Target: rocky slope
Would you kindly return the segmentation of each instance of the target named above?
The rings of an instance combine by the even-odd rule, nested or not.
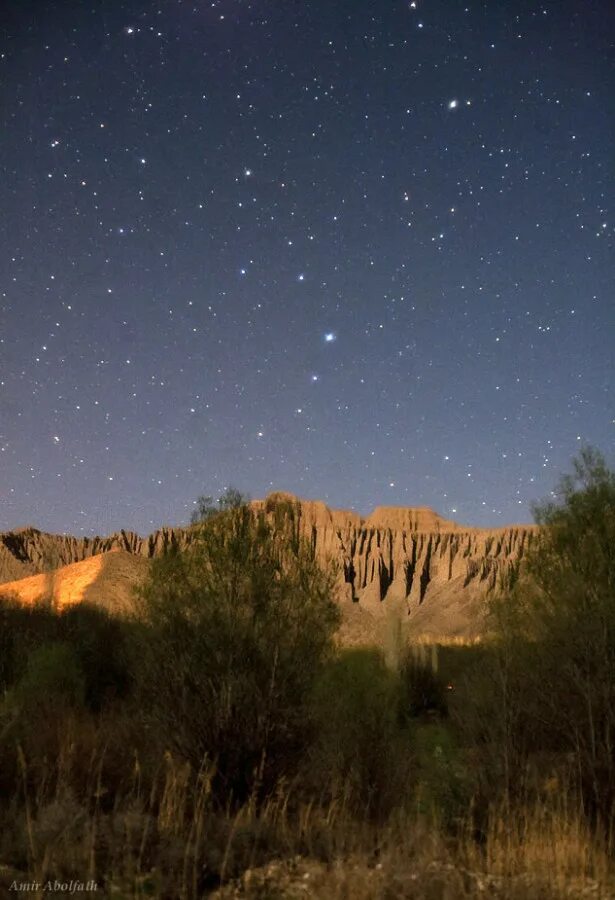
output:
[[[533,526],[514,526],[497,529],[471,529],[443,519],[427,508],[379,507],[366,519],[351,511],[332,510],[320,501],[303,501],[286,494],[275,494],[262,501],[254,501],[254,506],[271,516],[282,503],[302,535],[310,541],[318,558],[335,558],[340,566],[339,588],[350,643],[378,631],[387,613],[408,623],[414,633],[427,636],[470,637],[481,633],[485,596],[495,587],[498,577],[523,556],[535,533]],[[33,527],[0,534],[0,582],[15,582],[19,579],[54,570],[117,550],[146,560],[160,554],[171,546],[185,547],[195,535],[191,528],[164,528],[144,538],[132,532],[122,531],[107,537],[80,538],[42,533]],[[143,574],[142,566],[132,567],[135,579]],[[92,568],[93,582],[98,579]]]
[[[149,566],[148,560],[120,550],[114,550],[43,573],[0,584],[0,596],[16,596],[25,606],[47,600],[60,609],[83,602],[103,607],[113,613],[125,613],[133,607],[133,587],[147,574]]]

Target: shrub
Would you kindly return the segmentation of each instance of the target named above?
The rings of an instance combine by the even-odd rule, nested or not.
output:
[[[382,653],[374,649],[354,649],[341,652],[340,656],[328,665],[316,683],[312,703],[312,714],[315,738],[309,754],[310,781],[337,799],[344,799],[352,810],[378,818],[386,814],[403,799],[408,773],[409,747],[400,719],[400,688],[397,674],[386,667]]]
[[[58,639],[57,615],[48,604],[38,604],[25,608],[18,599],[9,596],[0,598],[0,688],[8,689],[17,682],[24,673],[28,657],[31,651],[40,646]]]
[[[15,780],[19,771],[18,760],[22,747],[38,777],[45,771],[51,778],[56,771],[58,758],[71,717],[82,710],[85,694],[85,680],[74,650],[67,643],[53,642],[36,648],[29,653],[23,675],[4,696],[0,705],[0,791]]]
[[[44,706],[50,713],[57,707],[79,708],[83,706],[85,695],[85,678],[74,649],[66,643],[50,643],[37,648],[29,655],[25,674],[18,683],[13,692],[14,700],[19,707],[31,712]]]
[[[70,648],[84,678],[84,702],[90,710],[97,711],[112,697],[125,696],[129,689],[131,680],[126,638],[127,625],[104,610],[85,603],[72,606],[61,612],[46,604],[36,604],[27,608],[9,597],[0,601],[0,689],[11,689],[26,673],[27,662],[38,651],[43,652],[46,647],[59,644]]]
[[[306,703],[314,677],[331,651],[340,613],[334,599],[335,571],[319,567],[308,544],[285,541],[286,529],[279,524],[273,529],[266,517],[245,504],[234,504],[203,521],[188,551],[170,553],[154,562],[150,578],[141,591],[140,615],[144,623],[137,649],[140,688],[152,732],[158,732],[171,747],[198,769],[206,756],[218,763],[212,790],[219,796],[241,800],[254,790],[268,791],[279,776],[289,772],[302,749],[306,727]]]
[[[436,821],[440,827],[449,832],[466,823],[475,786],[473,776],[458,746],[452,730],[445,722],[433,722],[417,724],[412,730],[412,744],[416,759],[417,799],[417,807],[419,811]]]
[[[127,696],[132,682],[127,631],[129,626],[121,620],[112,616],[104,610],[87,604],[78,604],[60,614],[58,623],[60,636],[72,646],[84,676],[85,688],[84,702],[91,711],[98,711],[110,700]]]
[[[16,617],[17,601],[11,597],[1,597],[0,602],[0,692],[4,691],[13,683],[18,663],[17,661],[18,655],[13,624]]]
[[[526,558],[519,580],[494,604],[493,617],[500,655],[505,665],[501,666],[502,686],[507,693],[506,712],[509,737],[516,740],[525,731],[525,741],[573,758],[583,801],[590,815],[610,824],[615,804],[615,544],[615,473],[608,470],[602,456],[587,448],[574,462],[573,475],[562,479],[554,501],[537,506],[534,513],[542,530]]]

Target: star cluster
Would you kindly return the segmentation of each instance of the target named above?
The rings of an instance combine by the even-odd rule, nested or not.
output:
[[[445,516],[478,526],[530,520],[530,502],[545,495],[585,441],[611,453],[614,427],[613,177],[614,12],[610,3],[447,2],[216,0],[67,4],[16,3],[5,13],[0,43],[2,146],[0,265],[0,530],[30,523],[49,530],[89,533],[186,522],[198,493],[219,494],[230,483],[256,497],[278,488],[367,513],[376,505],[429,505]]]

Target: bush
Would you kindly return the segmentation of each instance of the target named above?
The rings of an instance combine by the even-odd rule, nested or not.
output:
[[[314,725],[314,744],[309,754],[309,780],[334,798],[343,799],[353,811],[379,818],[386,814],[403,799],[408,777],[409,745],[400,718],[400,687],[398,675],[386,667],[382,653],[374,649],[353,649],[344,651],[328,665],[316,683],[312,703],[312,717]]]
[[[58,759],[69,721],[74,714],[82,711],[85,694],[85,680],[74,650],[68,644],[57,642],[38,647],[29,654],[23,675],[4,696],[0,705],[0,792],[18,777],[18,758],[23,749],[38,777],[44,772],[53,777],[57,770]]]
[[[9,599],[0,603],[0,793],[10,793],[22,780],[20,756],[25,758],[29,785],[37,784],[42,794],[53,789],[54,778],[82,789],[91,779],[90,769],[94,757],[100,760],[100,768],[116,782],[124,778],[124,764],[127,746],[133,747],[139,736],[131,726],[129,657],[125,651],[125,625],[99,609],[86,605],[78,605],[60,613],[46,603],[27,607]],[[116,698],[125,700],[124,710],[109,701]]]
[[[57,615],[48,604],[38,604],[28,607],[23,606],[18,599],[9,596],[0,598],[0,689],[10,689],[24,674],[28,657],[31,651],[40,646],[58,639]]]
[[[416,756],[417,798],[417,807],[420,812],[436,820],[440,827],[447,831],[451,831],[467,822],[468,811],[470,808],[472,795],[475,789],[474,779],[461,753],[451,729],[441,722],[420,723],[412,732],[413,748]]]
[[[593,450],[584,450],[575,462],[573,475],[562,479],[554,501],[538,506],[534,512],[541,529],[516,583],[494,604],[493,619],[500,649],[502,685],[506,692],[507,732],[512,741],[523,731],[525,746],[560,752],[573,760],[584,805],[590,816],[611,823],[615,801],[615,521],[615,473],[608,470],[602,457]]]
[[[29,656],[25,673],[14,689],[14,697],[18,706],[28,709],[44,706],[50,711],[57,707],[79,708],[83,706],[85,695],[85,680],[83,672],[73,648],[65,643],[51,643],[36,649]]]
[[[234,504],[201,522],[195,539],[186,552],[171,552],[154,562],[149,580],[142,589],[139,615],[143,622],[136,652],[140,689],[152,733],[159,733],[169,746],[198,769],[206,757],[217,760],[217,772],[212,788],[219,797],[241,801],[254,790],[268,791],[279,777],[290,772],[302,750],[307,726],[306,703],[315,676],[331,652],[340,614],[334,599],[335,570],[319,567],[307,543],[285,540],[293,521],[273,528],[266,517],[245,504]]]
[[[131,662],[129,658],[128,625],[101,609],[84,603],[69,608],[60,614],[58,623],[60,636],[73,647],[85,680],[85,703],[89,709],[96,712],[112,699],[126,697],[132,684]]]
[[[47,647],[59,644],[70,647],[84,678],[84,701],[89,710],[98,711],[110,698],[126,696],[131,684],[130,663],[127,650],[126,633],[128,626],[102,609],[83,603],[59,612],[48,604],[36,604],[27,608],[9,597],[0,601],[0,689],[8,690],[26,675],[27,660],[38,651],[43,652]]]

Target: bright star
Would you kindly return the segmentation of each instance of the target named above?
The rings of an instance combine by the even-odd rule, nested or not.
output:
[[[336,339],[336,334],[332,332],[327,332],[329,333],[325,333],[324,338],[325,342],[330,343],[330,342],[334,342]]]
[[[448,110],[452,110],[458,107],[458,99],[454,99],[448,102]]]

